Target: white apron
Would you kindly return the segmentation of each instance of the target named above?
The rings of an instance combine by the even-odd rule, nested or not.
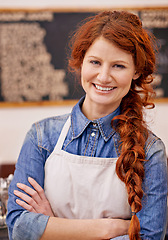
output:
[[[100,218],[122,218],[126,219],[131,217],[131,211],[128,202],[128,197],[125,185],[118,177],[115,170],[117,158],[103,158],[74,155],[61,149],[70,126],[70,116],[64,126],[57,143],[53,151],[46,161],[45,168],[45,176],[44,187],[45,193],[50,203],[55,216],[65,218],[91,219]]]

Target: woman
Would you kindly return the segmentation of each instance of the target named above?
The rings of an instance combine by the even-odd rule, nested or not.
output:
[[[69,63],[70,68],[80,76],[82,86],[86,94],[74,107],[71,114],[47,119],[34,124],[27,135],[18,160],[14,177],[9,190],[8,212],[7,219],[10,239],[76,239],[109,239],[113,238],[120,239],[164,239],[166,224],[167,193],[166,158],[164,146],[161,140],[148,130],[143,118],[143,108],[149,106],[154,106],[150,101],[150,97],[153,92],[150,85],[153,79],[151,75],[155,68],[155,56],[152,41],[136,15],[127,12],[111,11],[101,13],[87,20],[85,24],[79,28],[72,40],[72,54]]]

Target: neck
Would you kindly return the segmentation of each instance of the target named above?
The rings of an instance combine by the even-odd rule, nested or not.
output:
[[[110,107],[108,112],[107,109],[105,112],[104,109],[105,109],[103,105],[91,104],[89,104],[89,107],[87,103],[86,105],[85,99],[82,105],[82,109],[81,109],[84,115],[90,120],[95,120],[103,117],[108,115],[114,111],[116,109],[112,110]]]

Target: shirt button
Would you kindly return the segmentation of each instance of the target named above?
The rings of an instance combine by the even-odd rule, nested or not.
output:
[[[96,135],[94,134],[96,133],[92,132],[91,135],[93,137]]]
[[[96,127],[98,125],[95,123],[93,123],[93,127]]]

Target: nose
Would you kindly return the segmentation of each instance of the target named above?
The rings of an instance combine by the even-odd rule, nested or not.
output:
[[[97,77],[97,79],[102,83],[106,83],[104,84],[110,83],[112,78],[110,68],[107,66],[102,66],[99,70]]]

